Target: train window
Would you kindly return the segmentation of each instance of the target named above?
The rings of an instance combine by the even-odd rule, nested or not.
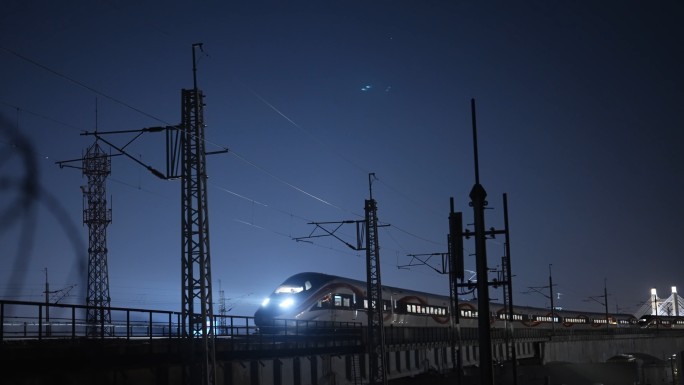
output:
[[[506,320],[507,320],[511,319],[510,314],[506,313],[499,313],[499,319]],[[522,321],[523,319],[523,315],[519,314],[513,314],[513,315],[512,319],[516,321]]]
[[[330,295],[325,295],[317,301],[317,307],[320,308],[329,308],[333,306],[332,303],[332,299]]]
[[[290,285],[282,285],[278,287],[277,287],[275,291],[276,294],[287,293],[289,294],[293,294],[298,293],[304,290],[304,286]]]
[[[338,307],[351,308],[353,303],[351,295],[343,294],[335,294],[333,295],[327,295],[318,301],[318,307],[327,308],[334,307]]]
[[[585,319],[584,318],[566,317],[563,322],[577,324],[581,324],[585,323]]]

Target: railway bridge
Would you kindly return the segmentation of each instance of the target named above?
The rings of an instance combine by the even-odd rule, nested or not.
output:
[[[109,307],[113,322],[99,325],[85,324],[86,305],[50,305],[48,309],[44,303],[0,301],[1,337],[0,356],[3,384],[184,384],[184,370],[199,361],[199,339],[181,338],[179,312]],[[362,384],[368,382],[368,358],[365,351],[365,329],[357,323],[308,322],[284,320],[278,326],[288,327],[266,335],[258,330],[252,317],[227,316],[216,318],[215,356],[217,384],[326,385]],[[544,364],[559,362],[593,364],[619,359],[625,360],[648,357],[667,364],[672,374],[682,369],[680,355],[684,350],[684,329],[605,328],[594,330],[534,329],[492,330],[493,358],[496,363],[498,383],[510,383],[512,347],[519,364],[529,362]],[[477,329],[462,328],[457,335],[461,338],[451,340],[450,328],[423,328],[387,327],[385,331],[388,377],[389,381],[431,373],[449,374],[459,368],[463,378],[479,364]],[[519,384],[525,383],[524,374],[518,374]],[[674,378],[660,375],[671,384]]]

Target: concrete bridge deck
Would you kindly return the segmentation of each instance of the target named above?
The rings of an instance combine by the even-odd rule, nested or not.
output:
[[[175,321],[176,313],[133,309],[114,309],[126,315],[122,321],[104,325],[85,325],[78,316],[78,306],[60,310],[68,316],[57,317],[53,308],[50,321],[45,321],[45,311],[35,304],[27,311],[28,304],[0,301],[1,336],[0,354],[3,384],[183,384],[183,369],[200,359],[200,339],[183,338]],[[216,328],[215,349],[218,384],[267,384],[280,385],[357,384],[367,382],[367,357],[365,353],[364,330],[360,324],[296,324],[285,333],[265,334],[259,332],[250,317],[234,317],[223,319]],[[533,360],[542,364],[551,362],[600,363],[622,354],[634,354],[664,359],[684,350],[684,330],[664,330],[629,328],[610,328],[589,330],[571,329],[530,329],[518,328],[511,333],[501,329],[492,329],[493,359],[498,365],[510,360],[510,342],[514,346],[518,360]],[[456,358],[460,357],[462,369],[479,365],[477,329],[460,328],[460,340],[452,344],[449,328],[412,328],[386,327],[385,332],[388,378],[392,380],[429,373],[446,373],[453,370]],[[452,345],[459,350],[452,356]],[[22,311],[12,308],[20,305]]]

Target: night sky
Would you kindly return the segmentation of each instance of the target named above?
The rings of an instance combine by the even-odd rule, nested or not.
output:
[[[521,2],[425,1],[72,1],[62,2],[9,0],[0,7],[0,298],[44,301],[46,268],[53,299],[65,303],[85,303],[88,229],[83,223],[82,186],[88,184],[80,169],[58,166],[56,162],[79,159],[96,138],[81,132],[129,130],[180,123],[181,88],[192,88],[192,43],[203,43],[203,52],[197,51],[197,81],[205,96],[206,150],[230,152],[207,156],[210,241],[215,311],[222,296],[231,315],[252,315],[263,298],[291,274],[309,270],[365,280],[365,254],[330,236],[296,242],[316,230],[310,222],[362,220],[370,186],[378,208],[382,284],[448,295],[448,278],[428,266],[399,267],[411,263],[410,254],[446,253],[450,197],[468,225],[474,221],[468,195],[475,181],[470,101],[476,99],[480,180],[487,192],[486,227],[504,228],[503,193],[508,197],[514,303],[549,307],[549,299],[529,288],[547,286],[551,265],[557,307],[600,311],[605,282],[610,311],[633,312],[648,299],[651,286],[666,298],[672,285],[684,287],[684,235],[682,193],[684,180],[684,6],[681,1]],[[115,155],[107,187],[113,220],[106,230],[111,306],[181,311],[180,181],[161,180],[130,158]],[[104,137],[147,166],[165,170],[165,136],[159,133],[120,133]],[[490,268],[498,269],[504,249],[503,236],[486,242]],[[346,242],[356,244],[355,227],[345,224],[335,233]],[[465,241],[466,269],[475,270],[473,239]],[[433,256],[428,262],[440,270],[442,259]],[[493,300],[502,301],[501,290],[491,290]]]

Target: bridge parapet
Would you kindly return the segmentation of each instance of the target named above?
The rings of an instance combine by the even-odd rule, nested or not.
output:
[[[540,342],[540,357],[543,363],[555,362],[588,363],[598,363],[605,362],[613,357],[626,354],[643,354],[652,356],[662,360],[667,360],[673,355],[684,351],[684,330],[667,330],[663,331],[643,330],[639,333],[627,334],[598,334],[594,336],[566,336],[554,337],[548,341]]]

